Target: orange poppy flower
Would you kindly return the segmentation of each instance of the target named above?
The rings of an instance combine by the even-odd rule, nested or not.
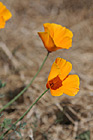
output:
[[[6,8],[6,5],[5,7],[1,1],[0,3],[0,28],[4,28],[5,26],[5,22],[11,18],[12,16],[11,12]]]
[[[69,49],[72,45],[72,41],[73,33],[68,29],[64,27],[63,27],[60,25],[52,23],[46,23],[42,26],[44,26],[44,30],[46,30],[44,32],[40,32],[38,33],[41,39],[42,40],[45,47],[49,52],[55,51],[59,49]]]
[[[79,90],[79,79],[78,75],[68,75],[72,68],[72,64],[64,59],[60,58],[57,58],[53,64],[51,68],[50,75],[49,73],[48,80],[46,86],[48,88],[50,88],[50,91],[53,96],[59,96],[63,94],[64,93],[70,96],[75,96]]]

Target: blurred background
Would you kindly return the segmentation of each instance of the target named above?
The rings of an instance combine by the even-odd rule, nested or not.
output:
[[[0,90],[0,108],[7,103],[19,93],[30,81],[36,73],[43,61],[47,53],[46,49],[44,47],[42,42],[37,33],[44,30],[43,27],[43,23],[56,23],[66,27],[70,29],[74,34],[72,47],[68,50],[59,50],[50,54],[43,68],[36,79],[28,90],[15,102],[9,107],[3,111],[3,114],[0,118],[0,123],[4,122],[4,118],[8,119],[12,119],[12,122],[14,122],[24,113],[40,94],[42,94],[46,88],[46,84],[48,76],[51,66],[53,62],[57,57],[61,57],[71,62],[73,67],[71,72],[79,75],[80,79],[80,90],[78,94],[74,97],[70,97],[65,95],[58,97],[52,97],[49,91],[44,96],[32,109],[27,115],[22,122],[26,122],[25,129],[20,129],[21,136],[14,132],[10,132],[5,138],[5,140],[20,140],[21,138],[24,140],[73,140],[77,139],[82,140],[88,140],[93,139],[93,44],[93,1],[91,0],[46,0],[48,1],[40,0],[6,0],[8,1],[1,0],[7,7],[12,13],[12,17],[7,23],[5,29],[0,30],[0,78],[4,84],[6,81],[6,86]]]

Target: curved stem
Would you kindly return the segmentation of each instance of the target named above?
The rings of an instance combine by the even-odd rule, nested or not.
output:
[[[4,104],[3,108],[0,109],[0,113],[6,108],[9,106],[21,96],[31,85],[32,83],[35,79],[41,70],[48,57],[49,53],[48,51],[47,55],[44,60],[42,64],[36,74],[28,85],[16,96],[9,102],[5,105]]]
[[[38,101],[49,89],[46,89],[36,100],[29,108],[17,121],[13,124],[15,125],[24,118],[24,116],[28,115],[27,114],[31,109]],[[2,140],[7,133],[13,128],[11,126],[9,129],[0,136],[0,140]]]

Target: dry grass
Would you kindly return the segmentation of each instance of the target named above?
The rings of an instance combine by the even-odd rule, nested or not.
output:
[[[6,87],[0,90],[0,95],[5,95],[0,97],[0,108],[9,101],[23,89],[29,82],[36,73],[44,58],[47,53],[42,43],[37,34],[37,31],[43,31],[42,24],[46,22],[53,22],[58,23],[71,29],[74,34],[73,43],[73,47],[68,50],[60,50],[51,54],[48,59],[42,70],[32,85],[24,95],[17,101],[11,106],[4,111],[4,115],[0,118],[0,122],[2,122],[4,117],[13,119],[13,122],[17,120],[43,91],[46,89],[45,85],[46,85],[48,74],[51,66],[56,57],[62,57],[72,62],[73,66],[72,72],[77,73],[80,77],[81,83],[80,87],[80,91],[76,97],[60,96],[62,97],[52,97],[49,92],[37,103],[24,119],[23,121],[27,123],[25,128],[21,133],[23,137],[23,140],[74,140],[77,135],[89,129],[91,137],[91,140],[93,139],[93,77],[93,39],[92,41],[93,34],[93,26],[92,13],[93,5],[92,0],[56,0],[46,0],[48,1],[38,0],[33,1],[31,0],[15,0],[17,1],[10,0],[8,1],[0,0],[9,8],[13,15],[12,19],[6,24],[6,28],[0,31],[0,78],[2,81],[7,83]],[[17,135],[10,133],[11,137],[11,140],[16,139],[20,139]],[[8,135],[4,140],[8,140]],[[57,122],[56,120],[61,120]]]

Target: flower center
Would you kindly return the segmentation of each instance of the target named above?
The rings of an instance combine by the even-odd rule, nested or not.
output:
[[[62,81],[58,76],[53,79],[49,81],[49,82],[51,89],[55,90],[62,86]]]

